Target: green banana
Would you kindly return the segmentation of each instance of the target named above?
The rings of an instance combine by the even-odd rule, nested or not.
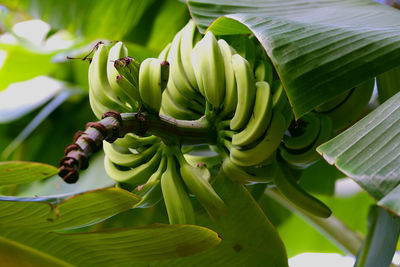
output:
[[[137,107],[137,103],[140,99],[138,97],[139,93],[137,88],[132,84],[122,75],[119,72],[115,67],[115,62],[122,58],[126,58],[128,54],[128,50],[122,42],[119,42],[113,46],[110,50],[108,54],[107,67],[107,75],[109,83],[115,95],[117,95],[119,98],[132,107]]]
[[[168,158],[167,168],[161,177],[161,186],[165,204],[167,211],[170,224],[194,224],[194,211],[192,206],[191,201],[186,191],[180,175],[178,169],[175,157],[171,155]]]
[[[114,62],[114,66],[120,75],[121,76],[125,78],[126,79],[121,79],[117,82],[123,86],[127,83],[129,82],[130,86],[132,86],[132,91],[130,91],[130,92],[135,100],[139,102],[140,101],[140,97],[138,88],[139,78],[139,73],[140,63],[138,62],[134,59],[130,57],[123,57],[125,58],[116,59]]]
[[[287,149],[294,150],[300,150],[306,148],[316,140],[320,133],[321,126],[321,122],[319,116],[314,113],[309,113],[300,118],[298,121],[291,125],[289,129],[290,135],[284,135],[283,139],[284,145]]]
[[[161,177],[165,170],[166,169],[167,161],[165,157],[162,157],[160,164],[156,172],[153,173],[148,180],[144,185],[139,186],[132,191],[132,193],[141,197],[142,197],[141,201],[135,205],[135,207],[146,208],[152,207],[158,203],[162,199],[161,182]]]
[[[302,189],[292,178],[286,166],[284,166],[279,162],[279,167],[274,179],[274,183],[279,191],[285,197],[291,202],[300,208],[316,216],[324,218],[328,218],[331,214],[331,210],[323,203]]]
[[[279,111],[273,110],[273,113],[270,125],[261,140],[253,146],[249,148],[243,147],[232,147],[230,151],[230,156],[233,163],[239,166],[250,166],[257,165],[261,163],[270,157],[275,151],[277,149],[286,130],[285,123],[285,119]]]
[[[225,73],[224,60],[216,38],[211,32],[207,32],[203,39],[198,42],[192,52],[191,56],[194,72],[198,86],[208,102],[216,109],[220,107],[223,102],[225,93]]]
[[[271,182],[275,175],[276,169],[275,165],[271,164],[256,166],[248,167],[244,167],[238,166],[231,161],[229,157],[226,157],[223,162],[222,167],[223,172],[232,180],[242,184],[263,183]]]
[[[234,36],[230,39],[228,35],[225,38],[231,47],[240,55],[248,61],[250,65],[252,70],[254,69],[256,54],[256,47],[253,40],[246,35],[241,35],[239,36]]]
[[[272,65],[269,61],[264,60],[260,60],[256,62],[255,69],[255,77],[256,81],[265,81],[270,84],[272,84],[273,80],[274,69]]]
[[[160,162],[162,154],[162,150],[161,147],[149,161],[138,166],[133,168],[122,167],[115,164],[106,156],[104,162],[106,173],[115,181],[135,186],[144,184],[155,171]]]
[[[181,40],[183,32],[179,31],[175,36],[171,44],[171,47],[169,51],[167,59],[170,64],[171,68],[170,69],[170,74],[171,72],[170,78],[174,83],[176,87],[180,92],[181,94],[190,99],[196,99],[201,97],[198,92],[198,88],[194,88],[191,84],[186,75],[184,66],[182,62],[181,53]]]
[[[127,133],[123,138],[119,138],[112,144],[114,144],[121,147],[133,148],[137,148],[143,146],[150,145],[158,143],[161,139],[159,137],[151,135],[152,136],[139,136],[132,133]]]
[[[268,83],[263,81],[256,83],[256,98],[254,106],[252,115],[249,121],[244,129],[238,133],[234,134],[232,138],[232,144],[236,146],[243,146],[248,145],[254,142],[262,136],[266,131],[271,120],[272,114],[272,100],[271,91]]]
[[[193,111],[199,114],[199,117],[204,114],[204,105],[198,102],[194,99],[189,99],[180,93],[174,84],[172,80],[170,80],[167,86],[166,93],[169,94],[171,100],[177,104],[177,105]]]
[[[98,119],[101,119],[102,115],[106,112],[110,110],[108,107],[103,105],[100,101],[100,100],[95,97],[92,90],[89,90],[89,102],[92,110],[95,115]]]
[[[100,44],[94,54],[91,63],[89,67],[88,76],[89,80],[90,102],[92,108],[95,113],[96,117],[101,118],[103,113],[109,110],[115,110],[119,112],[127,112],[131,111],[129,107],[122,103],[118,98],[113,92],[108,81],[107,74],[107,66],[108,50],[104,44]]]
[[[316,152],[316,148],[324,142],[330,139],[332,135],[332,121],[328,116],[324,115],[314,115],[319,122],[317,125],[319,129],[314,129],[316,133],[308,133],[306,130],[303,135],[297,138],[292,138],[298,140],[299,144],[295,144],[296,140],[292,140],[288,148],[287,142],[291,139],[289,138],[286,139],[286,143],[284,143],[284,147],[280,147],[280,151],[281,157],[293,167],[295,168],[302,169],[307,167],[316,162],[321,156]],[[315,136],[315,139],[311,139],[312,136]],[[307,136],[305,135],[310,134]]]
[[[181,153],[177,153],[176,156],[178,160],[180,167],[180,173],[183,180],[189,191],[195,196],[211,217],[215,219],[222,215],[226,209],[226,207],[223,201],[214,190],[208,181],[210,177],[210,174],[207,168],[202,168],[194,167],[187,162]],[[207,177],[203,177],[203,173],[201,173],[205,171],[207,172]]]
[[[222,54],[224,62],[225,74],[225,95],[223,109],[221,112],[221,116],[223,117],[234,113],[237,105],[237,95],[236,82],[233,68],[232,63],[232,55],[236,53],[233,49],[225,40],[221,39],[217,41]]]
[[[197,88],[197,83],[191,60],[191,53],[193,48],[193,44],[194,38],[196,31],[196,26],[193,20],[189,20],[189,21],[186,26],[182,29],[182,33],[180,47],[180,55],[182,64],[187,78],[189,82],[193,88]]]
[[[184,147],[182,147],[182,151],[184,155],[186,161],[193,166],[197,166],[201,165],[210,168],[217,165],[221,163],[221,156],[217,153],[211,150],[210,151],[210,146],[206,145],[202,146],[192,146],[190,151],[185,151]]]
[[[161,52],[158,57],[160,59],[164,61],[167,61],[168,55],[171,47],[171,43],[169,43]]]
[[[255,85],[255,81],[253,73],[251,69],[250,65],[246,59],[237,54],[232,56],[232,65],[234,70],[237,88],[237,104],[234,116],[231,120],[230,125],[231,130],[239,130],[245,127],[247,123],[250,118],[252,109],[254,103],[256,90]]]
[[[155,144],[146,149],[142,152],[140,153],[121,153],[115,149],[115,145],[109,143],[105,141],[103,143],[103,147],[105,154],[108,158],[112,162],[117,165],[128,167],[135,167],[141,164],[151,158],[152,158],[159,148],[160,146],[159,144]]]
[[[143,102],[150,110],[158,113],[161,107],[162,93],[167,85],[169,73],[169,63],[160,59],[154,58],[148,58],[141,63],[139,71],[139,89],[140,97]]]
[[[171,96],[170,95],[168,90],[165,90],[162,96],[162,110],[164,114],[172,117],[176,119],[187,120],[194,120],[199,119],[200,115],[191,110],[181,106],[177,103],[173,101]]]

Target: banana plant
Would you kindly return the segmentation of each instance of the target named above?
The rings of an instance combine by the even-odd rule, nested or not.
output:
[[[78,131],[66,147],[59,163],[57,186],[72,186],[69,193],[60,196],[47,194],[43,197],[22,197],[20,192],[31,192],[54,182],[56,178],[25,184],[51,176],[53,172],[38,173],[35,163],[18,172],[19,163],[8,162],[0,172],[1,191],[16,196],[0,198],[5,213],[4,226],[9,222],[18,222],[9,230],[0,226],[0,238],[5,248],[0,253],[9,263],[22,264],[26,258],[41,264],[66,265],[132,263],[139,266],[178,265],[288,266],[288,256],[294,256],[285,237],[284,225],[295,213],[333,241],[341,251],[358,257],[356,266],[373,266],[377,261],[389,265],[398,236],[397,230],[383,259],[376,259],[380,255],[365,256],[373,241],[377,244],[384,242],[373,234],[375,227],[370,227],[365,239],[349,225],[349,219],[343,219],[330,198],[321,196],[322,179],[313,180],[314,187],[307,187],[306,182],[313,172],[320,176],[333,175],[330,191],[338,177],[352,177],[382,208],[378,214],[371,208],[371,215],[392,222],[392,229],[397,229],[397,221],[400,200],[396,194],[399,175],[398,160],[397,94],[400,41],[398,36],[400,12],[394,8],[367,1],[316,1],[312,3],[296,0],[278,4],[274,1],[188,1],[186,6],[174,1],[164,1],[155,13],[156,3],[124,2],[107,12],[111,26],[116,19],[114,12],[137,17],[132,23],[123,22],[117,32],[97,30],[81,11],[78,22],[69,28],[61,11],[60,20],[54,21],[54,14],[45,11],[58,6],[54,3],[38,2],[34,5],[28,0],[15,4],[6,2],[9,8],[19,7],[48,21],[55,29],[66,28],[87,38],[109,38],[94,42],[81,58],[88,63],[88,87],[86,104],[98,121],[87,123],[84,131]],[[175,26],[180,25],[160,47],[154,44],[152,36],[129,36],[133,32],[140,32],[140,25],[156,14],[164,21],[177,6],[186,12]],[[80,192],[72,187],[86,182],[95,183],[95,175],[81,175],[82,170],[95,168],[108,178],[110,188],[95,189],[90,185]],[[39,226],[7,213],[12,208],[26,209],[25,205],[37,208],[38,222],[47,216],[47,220]],[[73,258],[60,250],[52,250],[34,240],[39,234],[63,247],[69,245],[76,254]],[[83,215],[90,207],[88,201],[108,203],[87,215]],[[147,58],[138,57],[138,46],[156,50]],[[104,163],[93,165],[92,155],[104,150]],[[374,97],[374,77],[377,76],[379,101],[389,100],[372,111],[380,103]],[[95,251],[103,253],[104,257],[86,257],[78,251]],[[51,206],[51,213],[39,214],[40,204]],[[9,255],[6,251],[22,251],[24,260]],[[84,4],[77,2],[69,7],[73,11]],[[101,0],[92,14],[107,4]],[[14,230],[23,227],[25,235],[17,235]],[[184,239],[176,230],[194,237]],[[18,174],[26,177],[10,182]],[[116,226],[127,226],[128,230],[118,230]],[[131,249],[137,249],[142,253],[130,254]],[[106,245],[115,247],[106,254]],[[158,28],[149,30],[157,35]],[[323,163],[324,159],[335,167]]]

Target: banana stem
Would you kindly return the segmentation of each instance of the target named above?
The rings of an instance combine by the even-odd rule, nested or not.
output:
[[[87,123],[85,132],[79,131],[74,136],[73,144],[67,146],[64,152],[65,156],[60,161],[59,175],[66,183],[75,183],[79,177],[79,170],[85,170],[88,166],[88,160],[90,156],[102,147],[103,139],[111,143],[118,138],[124,137],[128,133],[135,133],[139,135],[150,134],[158,136],[166,143],[171,144],[200,144],[207,143],[211,144],[216,143],[217,136],[206,118],[202,118],[196,121],[188,121],[178,120],[159,115],[143,113],[120,113],[113,111],[109,111],[104,114],[101,121]]]
[[[167,141],[179,144],[202,144],[206,143],[211,144],[215,144],[217,137],[216,131],[212,129],[207,119],[203,117],[198,120],[194,121],[179,120],[164,116],[159,115],[157,116],[150,116],[147,120],[149,127],[147,133],[157,136]]]
[[[295,213],[303,219],[314,226],[318,230],[321,232],[340,248],[343,251],[351,254],[356,256],[361,246],[363,239],[360,235],[356,233],[351,230],[341,221],[333,215],[326,219],[318,217],[306,212],[301,209],[296,207],[287,200],[275,189],[267,189],[264,193],[289,210]]]

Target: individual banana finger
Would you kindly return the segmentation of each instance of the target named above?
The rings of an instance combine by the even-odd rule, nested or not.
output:
[[[233,36],[232,38],[226,37],[227,41],[234,50],[240,55],[248,61],[251,67],[251,70],[253,70],[255,65],[256,53],[256,47],[254,42],[253,39],[246,35],[240,35],[238,36]]]
[[[232,65],[234,70],[236,82],[237,94],[237,104],[234,116],[231,120],[230,125],[231,130],[239,130],[245,127],[247,123],[250,118],[255,98],[256,91],[255,82],[254,76],[250,65],[246,59],[237,54],[232,56]]]
[[[189,21],[186,26],[182,29],[182,34],[180,46],[180,56],[184,71],[189,82],[193,88],[197,88],[197,83],[196,79],[191,60],[191,52],[193,48],[193,43],[196,30],[196,26],[193,20],[189,20]]]
[[[169,43],[162,51],[159,55],[158,58],[164,61],[167,61],[168,55],[171,47],[171,43]]]
[[[177,164],[176,160],[174,156],[169,156],[168,159],[167,168],[161,177],[161,184],[162,192],[167,211],[170,224],[194,224],[194,211],[192,206],[191,201],[186,191],[181,177],[179,173]]]
[[[195,196],[211,217],[215,219],[222,215],[225,211],[226,207],[223,201],[214,190],[208,181],[210,175],[207,168],[199,169],[201,168],[191,166],[185,159],[181,153],[176,154],[180,167],[180,173],[183,180],[185,184],[191,193]],[[208,173],[208,177],[204,178],[203,173],[201,173],[205,171]]]
[[[232,55],[236,53],[236,52],[225,40],[221,39],[217,41],[222,54],[224,62],[225,74],[225,93],[223,109],[221,113],[222,117],[233,114],[236,108],[237,104],[237,93],[235,76],[232,64]]]
[[[287,148],[285,142],[285,145],[280,147],[280,153],[282,158],[286,161],[294,168],[301,169],[305,168],[309,166],[318,160],[321,156],[316,152],[316,148],[321,144],[326,141],[330,139],[332,135],[332,123],[331,119],[327,116],[323,115],[314,115],[320,123],[318,123],[320,129],[316,129],[317,135],[314,139],[308,139],[309,143],[307,144],[304,140],[303,147],[297,146],[292,145],[291,149]]]
[[[291,125],[289,128],[288,135],[285,134],[283,138],[284,145],[287,149],[294,150],[299,150],[304,149],[308,147],[314,143],[320,133],[321,126],[321,122],[319,116],[313,113],[309,113],[302,117]]]
[[[277,171],[277,174],[274,179],[274,183],[279,191],[285,197],[291,202],[295,205],[304,210],[316,216],[324,218],[328,218],[331,214],[331,210],[323,203],[305,191],[291,178],[286,166],[282,166],[279,162],[279,171]]]
[[[193,87],[190,82],[185,72],[184,66],[182,62],[181,51],[181,46],[182,30],[175,35],[175,36],[171,44],[171,47],[169,51],[167,59],[171,66],[170,71],[171,75],[170,78],[174,83],[176,87],[181,93],[181,94],[190,99],[196,99],[201,97],[198,92],[198,89]]]
[[[160,164],[156,172],[154,172],[146,183],[135,188],[132,193],[141,197],[141,201],[135,205],[135,207],[146,208],[152,207],[158,203],[162,199],[161,182],[161,177],[166,169],[167,161],[165,157],[162,157]]]
[[[228,157],[223,160],[222,168],[223,172],[231,179],[236,182],[243,184],[262,183],[267,183],[272,181],[275,174],[276,168],[273,164],[262,165],[258,167],[241,167],[236,165],[231,161],[229,157]]]
[[[196,45],[192,52],[191,56],[194,72],[198,86],[208,102],[212,105],[214,109],[218,109],[223,102],[225,93],[225,73],[224,60],[216,38],[209,30],[204,37]]]
[[[139,89],[140,97],[146,107],[147,106],[150,110],[158,113],[160,109],[161,105],[162,93],[167,85],[169,73],[169,63],[160,59],[154,58],[148,58],[141,63],[139,71]]]
[[[265,81],[270,84],[274,81],[273,80],[274,69],[272,65],[269,61],[265,60],[259,60],[256,62],[255,69],[255,77],[256,81]]]
[[[258,139],[264,134],[270,123],[272,115],[272,100],[271,91],[268,83],[263,81],[256,83],[256,98],[252,114],[249,121],[244,129],[238,133],[233,135],[232,140],[232,144],[236,146],[243,146],[248,145],[254,142]]]
[[[186,161],[193,166],[200,166],[198,165],[204,166],[208,168],[210,168],[219,164],[221,164],[222,160],[220,155],[214,151],[210,149],[210,146],[206,145],[202,146],[194,146],[191,150],[187,152],[182,149]]]
[[[135,134],[131,133],[127,133],[123,138],[119,138],[112,144],[114,144],[121,147],[130,148],[136,148],[149,145],[152,145],[160,142],[161,139],[158,137],[153,135],[147,136],[139,136]]]

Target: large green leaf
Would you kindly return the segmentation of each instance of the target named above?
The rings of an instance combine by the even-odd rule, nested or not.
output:
[[[100,38],[107,38],[113,40],[119,40],[126,34],[136,25],[143,14],[154,0],[122,0],[112,3],[108,0],[98,0],[94,1],[84,0],[71,0],[67,1],[51,0],[40,0],[36,1],[32,0],[5,0],[1,3],[9,7],[29,12],[34,18],[39,18],[48,22],[54,29],[67,29],[80,35],[95,39]]]
[[[69,266],[73,266],[52,256],[41,252],[35,249],[9,239],[0,236],[0,252],[1,264],[5,266],[37,266],[48,267]]]
[[[355,266],[356,267],[366,267],[385,266],[389,266],[392,260],[395,250],[400,231],[400,224],[399,219],[390,214],[380,207],[376,206],[371,206],[369,217],[368,233],[359,252]]]
[[[13,240],[18,243],[35,248],[43,253],[57,258],[73,265],[86,266],[117,266],[138,261],[161,260],[184,257],[208,250],[219,244],[221,240],[215,232],[203,227],[191,225],[165,225],[160,224],[143,227],[118,229],[111,229],[86,233],[66,234],[49,233],[34,231],[30,232],[22,228],[6,227],[0,226],[0,236]]]
[[[220,245],[206,252],[191,257],[168,261],[156,262],[148,262],[142,266],[232,266],[263,266],[267,267],[271,266],[275,267],[288,266],[286,252],[283,244],[274,226],[273,226],[244,186],[233,182],[231,180],[220,173],[214,185],[217,192],[225,202],[227,206],[227,210],[225,214],[215,221],[211,219],[205,211],[200,209],[197,212],[196,222],[217,232],[222,239],[222,241]]]
[[[318,147],[317,151],[322,154],[326,161],[333,164],[348,176],[353,178],[373,197],[380,202],[380,204],[386,206],[399,214],[400,212],[400,155],[399,151],[400,139],[400,93],[398,93],[350,128],[333,139]]]
[[[140,201],[140,197],[121,189],[113,188],[101,189],[73,195],[64,195],[48,197],[35,197],[31,198],[11,197],[0,197],[0,226],[4,227],[11,226],[29,230],[44,231],[67,229],[80,227],[96,223],[131,208]]]
[[[276,68],[285,88],[294,111],[297,118],[348,89],[400,64],[400,11],[390,7],[368,0],[318,0],[314,1],[296,0],[281,1],[277,0],[228,1],[224,0],[188,0],[190,10],[199,27],[203,31],[213,22],[210,29],[217,34],[245,33],[246,29],[242,24],[246,25],[254,34],[266,50]],[[215,21],[219,16],[225,16],[225,18]]]
[[[17,184],[28,183],[39,180],[49,177],[58,173],[58,169],[56,167],[46,164],[31,162],[26,162],[10,161],[8,162],[0,162],[0,185]]]

